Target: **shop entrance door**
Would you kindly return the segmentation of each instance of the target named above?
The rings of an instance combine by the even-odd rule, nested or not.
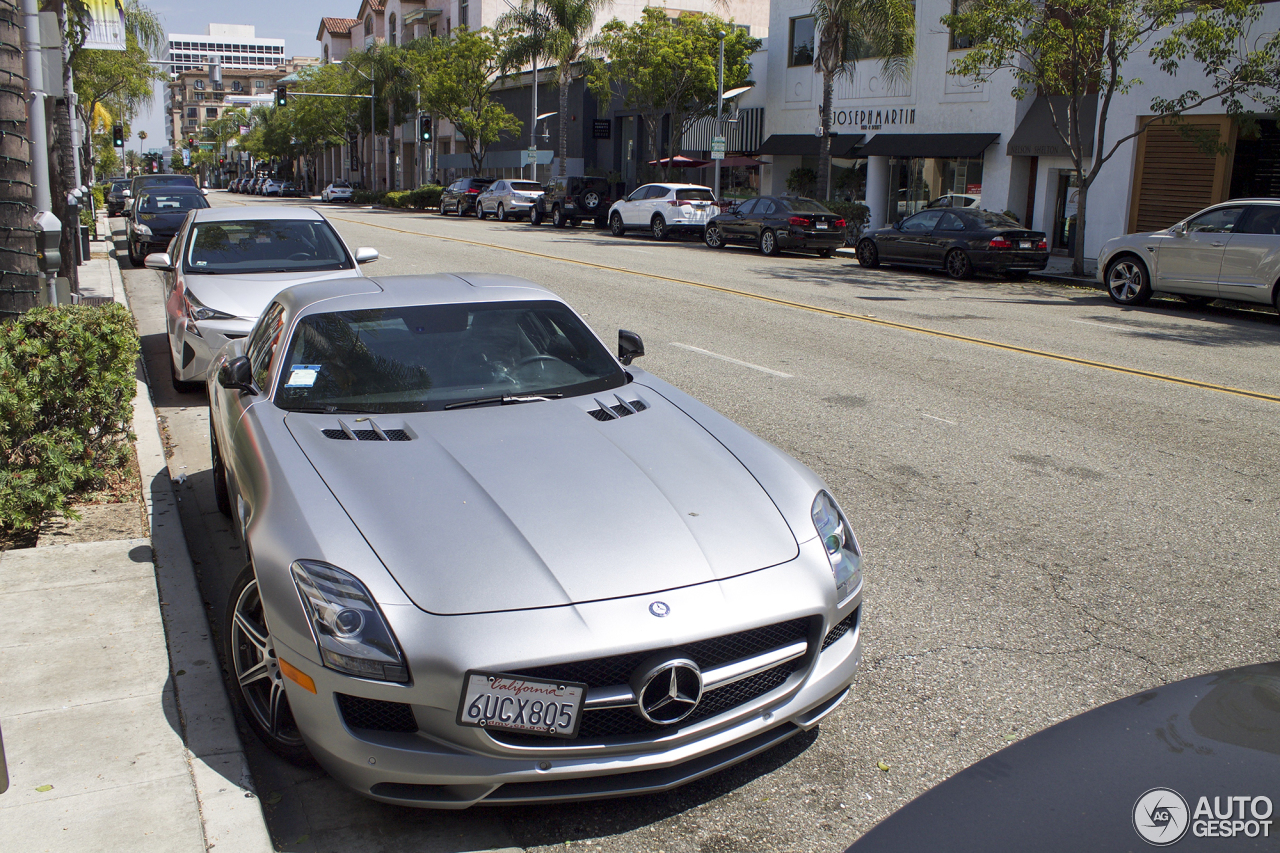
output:
[[[1078,203],[1079,173],[1072,171],[1059,172],[1058,188],[1053,235],[1053,250],[1069,253],[1073,250]]]

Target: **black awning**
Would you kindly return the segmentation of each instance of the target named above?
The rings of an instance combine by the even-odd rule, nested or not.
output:
[[[811,134],[775,134],[768,137],[754,154],[758,155],[819,156],[821,138]],[[845,159],[854,157],[853,151],[865,138],[865,134],[831,134],[831,156],[838,158]]]
[[[975,133],[897,134],[877,133],[858,152],[859,157],[876,156],[887,156],[933,158],[975,157],[981,156],[987,147],[999,138],[999,133]]]
[[[1063,136],[1069,136],[1068,106],[1069,96],[1042,97],[1035,99],[1006,146],[1006,153],[1011,156],[1071,156],[1070,147],[1065,143],[1055,127],[1055,116],[1057,125],[1063,129]],[[1083,144],[1083,156],[1092,156],[1093,133],[1096,123],[1098,95],[1085,95],[1081,102],[1080,125]]]

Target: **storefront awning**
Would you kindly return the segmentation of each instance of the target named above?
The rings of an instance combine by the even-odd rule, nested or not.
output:
[[[775,134],[768,137],[754,154],[762,155],[819,156],[821,137],[810,134]],[[838,135],[833,134],[831,138],[831,156],[844,159],[854,157],[853,151],[865,138],[865,134]]]
[[[1059,127],[1063,129],[1063,135],[1069,137],[1068,110],[1069,96],[1041,97],[1036,98],[1007,144],[1006,153],[1011,156],[1071,156],[1070,147],[1065,143],[1055,127],[1055,116]],[[1093,131],[1096,124],[1097,94],[1085,96],[1081,103],[1080,122],[1084,157],[1092,156]]]
[[[999,133],[975,133],[897,134],[877,133],[858,152],[859,157],[880,156],[935,158],[980,157],[987,147],[999,138]]]

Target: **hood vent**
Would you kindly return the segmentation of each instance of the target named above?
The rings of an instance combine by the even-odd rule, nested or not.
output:
[[[366,441],[407,441],[411,440],[407,432],[401,429],[394,429],[384,430],[370,419],[365,419],[371,428],[351,429],[344,421],[338,420],[340,429],[323,429],[322,432],[326,438],[337,440]]]
[[[595,401],[599,408],[587,412],[596,420],[604,422],[617,419],[640,412],[648,408],[647,404],[638,399],[630,401],[623,400],[620,396],[614,395],[618,405],[610,406],[596,398]]]

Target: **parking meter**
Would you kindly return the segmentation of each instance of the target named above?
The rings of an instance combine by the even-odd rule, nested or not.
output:
[[[61,266],[60,245],[62,230],[62,225],[59,219],[50,211],[40,211],[34,216],[34,221],[37,232],[37,264],[40,271],[46,273],[56,273]]]

